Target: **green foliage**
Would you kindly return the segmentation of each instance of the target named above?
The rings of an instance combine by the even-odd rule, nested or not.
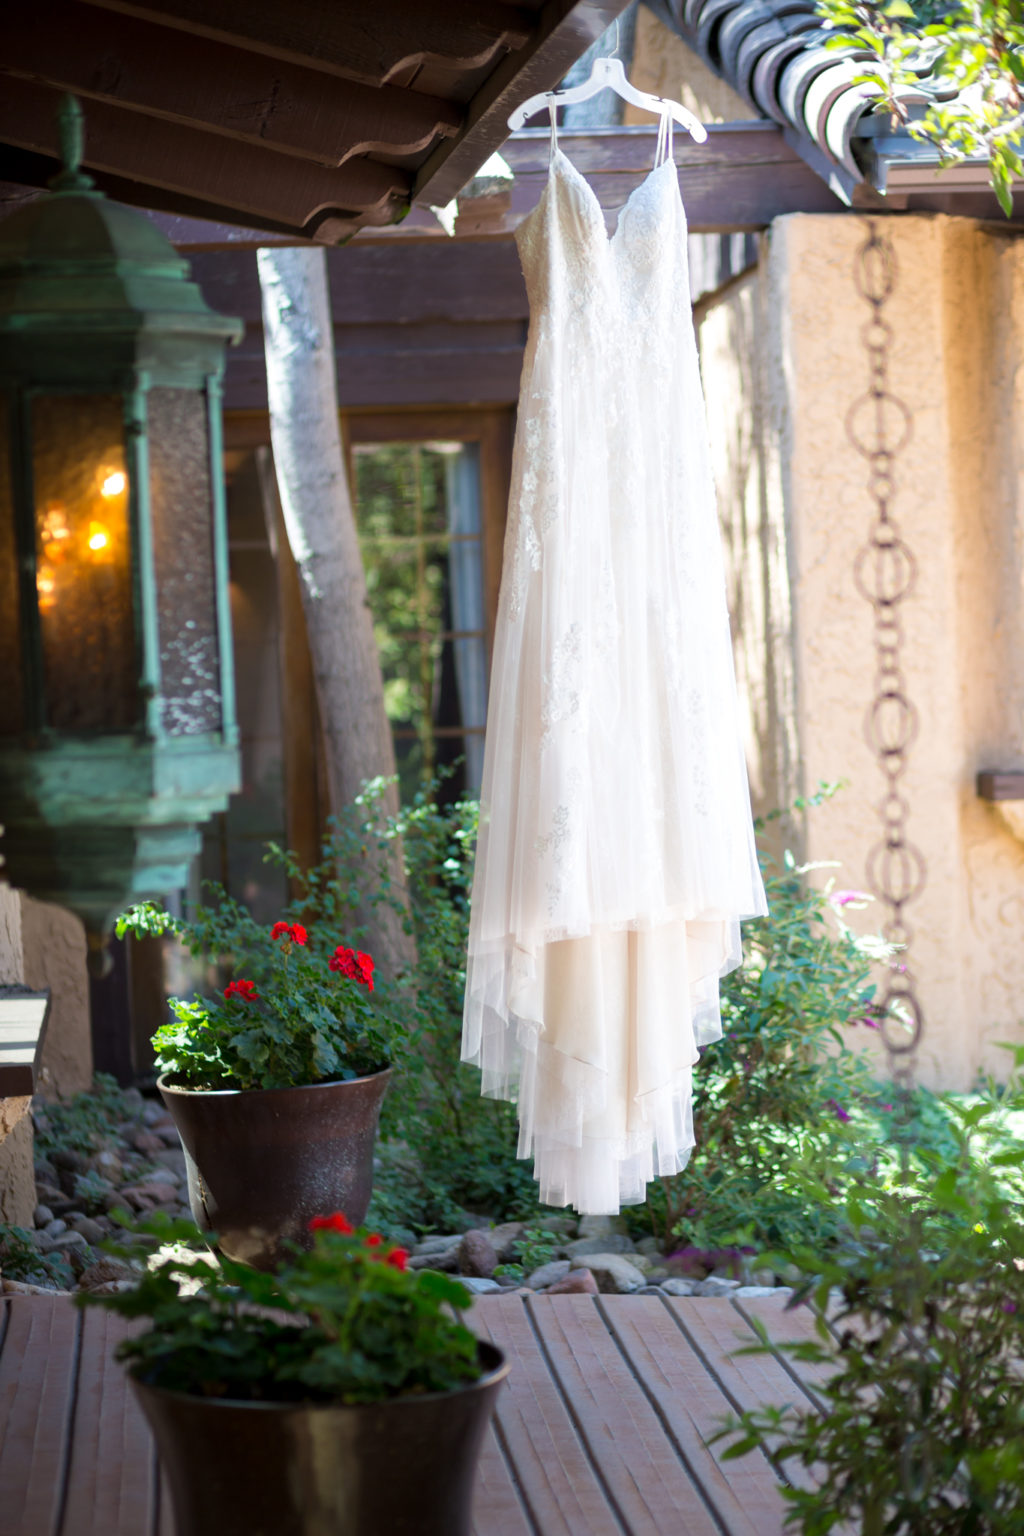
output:
[[[178,919],[149,901],[132,908],[117,921],[117,936],[174,933],[195,956],[231,965],[235,979],[220,995],[169,1000],[173,1018],[153,1035],[158,1069],[177,1084],[195,1088],[272,1088],[359,1077],[384,1067],[389,1061],[395,1031],[384,1007],[375,1007],[370,998],[371,985],[338,969],[333,956],[340,947],[338,928],[318,914],[315,922],[274,938],[283,921],[271,931],[256,923],[247,909],[214,885],[215,907],[199,907],[190,919]],[[330,919],[341,904],[339,871],[332,867],[332,896],[325,904]]]
[[[919,94],[921,75],[932,75],[946,99],[933,101],[921,119],[909,122],[910,134],[937,147],[943,166],[978,158],[988,161],[991,184],[1006,215],[1012,212],[1011,178],[1022,173],[1021,132],[1024,122],[1024,12],[1018,0],[829,0],[818,0],[818,12],[836,34],[829,46],[857,49],[865,58],[857,80],[875,87],[880,103],[896,123],[908,123],[907,91]]]
[[[743,926],[744,961],[721,985],[723,1038],[705,1049],[694,1077],[694,1117],[697,1148],[685,1172],[652,1186],[642,1215],[669,1247],[672,1238],[703,1248],[780,1246],[802,1237],[824,1243],[835,1228],[836,1218],[827,1207],[808,1207],[801,1188],[802,1169],[832,1157],[842,1140],[842,1128],[852,1113],[880,1098],[863,1055],[849,1048],[849,1030],[871,1027],[872,964],[891,957],[878,938],[856,936],[839,915],[850,904],[860,905],[871,898],[812,886],[806,877],[815,866],[797,867],[788,853],[781,870],[764,869],[769,915]]]
[[[48,1103],[33,1110],[35,1156],[47,1159],[60,1150],[89,1156],[114,1141],[120,1127],[141,1122],[142,1103],[138,1095],[127,1095],[110,1075],[97,1072],[92,1089],[64,1101]]]
[[[270,1276],[222,1256],[218,1260],[203,1251],[191,1225],[152,1218],[140,1227],[163,1242],[136,1288],[110,1296],[77,1296],[80,1305],[100,1305],[132,1320],[150,1318],[150,1328],[123,1341],[117,1352],[141,1379],[159,1386],[206,1397],[265,1402],[369,1403],[407,1394],[448,1391],[479,1376],[475,1337],[450,1311],[467,1309],[472,1300],[464,1286],[441,1273],[407,1271],[405,1250],[394,1249],[363,1227],[354,1233],[343,1217],[324,1218],[310,1252],[301,1252]]]
[[[495,1270],[495,1275],[507,1274],[517,1279],[521,1279],[536,1269],[551,1262],[555,1257],[564,1239],[554,1232],[546,1229],[540,1225],[525,1228],[522,1236],[514,1246],[514,1261],[500,1265]]]
[[[74,1273],[65,1259],[55,1254],[42,1254],[33,1240],[32,1233],[18,1226],[0,1223],[0,1271],[7,1280],[40,1285],[55,1284],[62,1289],[70,1289],[74,1283]]]
[[[842,1234],[829,1250],[801,1248],[786,1256],[805,1275],[802,1291],[817,1301],[819,1341],[786,1347],[798,1359],[828,1367],[815,1381],[826,1410],[762,1408],[733,1419],[725,1432],[733,1437],[727,1455],[742,1455],[758,1444],[783,1465],[795,1459],[814,1479],[784,1490],[792,1506],[787,1519],[806,1536],[823,1536],[840,1526],[877,1536],[1012,1536],[1024,1529],[1024,1398],[1020,1386],[1020,1363],[1024,1356],[1024,1173],[1020,1142],[1007,1134],[1004,1108],[991,1088],[980,1099],[950,1106],[946,1129],[953,1148],[941,1154],[917,1147],[905,1178],[895,1183],[863,1175],[851,1184],[841,1206]],[[830,1178],[806,1181],[805,1198],[833,1207],[836,1195]]]

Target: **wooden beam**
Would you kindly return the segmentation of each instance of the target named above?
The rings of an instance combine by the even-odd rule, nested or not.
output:
[[[588,0],[582,4],[571,0],[547,0],[528,44],[519,55],[507,57],[480,83],[469,106],[465,127],[454,145],[446,145],[443,156],[435,151],[419,170],[414,187],[414,200],[427,205],[444,206],[455,196],[491,154],[502,146],[508,137],[508,117],[516,106],[533,94],[555,87],[570,67],[625,9],[629,0]]]
[[[355,83],[133,18],[106,13],[74,0],[39,0],[21,13],[1,69],[16,77],[43,82],[81,96],[298,155],[331,166],[380,149],[398,157],[424,151],[441,138],[452,136],[462,123],[463,110],[453,102],[407,90]],[[92,108],[85,115],[91,131]]]
[[[454,326],[525,320],[529,310],[519,257],[513,240],[497,242],[456,241],[363,246],[359,241],[327,254],[327,264],[334,326],[415,325],[444,322]],[[240,316],[251,329],[262,326],[261,301],[254,252],[203,252],[191,256],[191,271],[210,306],[219,312]]]
[[[534,6],[504,4],[497,0],[444,0],[443,4],[426,6],[416,0],[376,0],[372,8],[342,0],[293,0],[284,6],[277,0],[84,0],[87,4],[185,31],[201,37],[222,41],[380,87],[429,61],[461,70],[488,65],[501,52],[522,48],[535,25]]]
[[[332,243],[354,232],[360,221],[387,222],[399,216],[409,197],[409,176],[399,169],[366,159],[350,161],[334,170],[190,128],[129,112],[104,102],[95,102],[89,111],[85,163],[152,188],[152,201],[159,202],[162,188],[212,204],[221,215],[230,208],[249,222],[265,214],[279,223],[286,219],[297,233],[327,237]],[[7,77],[0,98],[0,140],[32,152],[53,156],[57,139],[56,116],[60,93],[51,88]]]
[[[990,801],[1024,801],[1024,771],[1006,771],[990,770],[978,772],[976,785],[978,797]]]

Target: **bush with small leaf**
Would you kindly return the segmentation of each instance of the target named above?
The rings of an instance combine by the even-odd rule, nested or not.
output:
[[[854,1529],[866,1536],[1018,1536],[1024,1528],[1024,1164],[1021,1143],[1005,1135],[1005,1097],[992,1093],[949,1110],[956,1150],[946,1156],[917,1148],[899,1181],[859,1179],[839,1205],[843,1232],[828,1250],[798,1248],[783,1256],[805,1276],[795,1296],[816,1302],[818,1340],[787,1347],[796,1360],[826,1368],[814,1379],[823,1407],[764,1407],[733,1420],[727,1430],[730,1457],[760,1446],[784,1469],[793,1460],[814,1475],[783,1490],[791,1505],[787,1521],[804,1536]],[[806,1200],[835,1207],[835,1192],[828,1178],[806,1182]]]

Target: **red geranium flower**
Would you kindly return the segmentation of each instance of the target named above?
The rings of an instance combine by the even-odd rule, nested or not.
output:
[[[309,1224],[310,1231],[325,1230],[334,1231],[346,1235],[350,1235],[354,1232],[354,1228],[343,1213],[338,1212],[328,1216],[319,1216],[312,1218]]]
[[[364,985],[372,992],[374,988],[373,976],[374,964],[373,959],[367,954],[339,945],[328,963],[330,969]]]
[[[244,979],[238,979],[231,982],[224,991],[225,1000],[235,996],[239,997],[246,1001],[256,1000],[259,996],[253,981]]]
[[[377,1247],[383,1244],[383,1238],[380,1234],[372,1233],[365,1238],[365,1245],[368,1247]]]
[[[300,924],[289,924],[283,921],[278,921],[271,927],[271,941],[282,939],[301,945],[306,945],[308,936],[306,928]]]
[[[407,1269],[409,1256],[408,1251],[400,1247],[395,1247],[389,1251],[386,1257],[386,1263],[403,1272]]]

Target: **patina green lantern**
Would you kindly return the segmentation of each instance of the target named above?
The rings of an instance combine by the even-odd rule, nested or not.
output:
[[[68,98],[60,118],[65,167],[47,193],[0,224],[0,812],[9,880],[41,898],[60,902],[82,915],[96,949],[126,901],[180,887],[199,844],[198,825],[224,807],[239,778],[221,456],[221,389],[225,344],[240,339],[242,324],[210,311],[181,257],[143,214],[107,200],[81,172],[81,109]]]

